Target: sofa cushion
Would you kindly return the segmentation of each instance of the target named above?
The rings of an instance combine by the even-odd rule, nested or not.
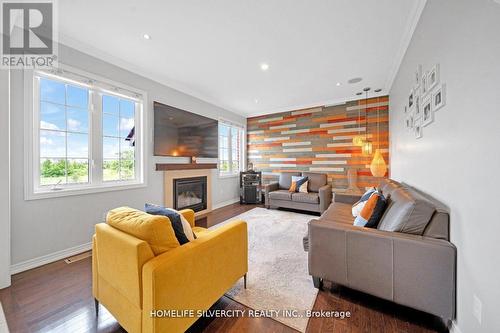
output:
[[[405,187],[401,187],[392,192],[389,206],[378,226],[379,230],[400,232],[419,235],[422,235],[425,229],[436,209],[434,205],[428,200],[417,192]]]
[[[319,194],[317,193],[293,193],[292,196],[292,201],[300,202],[305,203],[318,204],[319,202]]]
[[[291,193],[286,189],[287,190],[283,189],[281,190],[273,191],[269,193],[269,197],[270,199],[281,200],[291,200],[292,193]]]
[[[173,229],[170,221],[166,216],[153,215],[128,207],[119,207],[108,212],[106,221],[111,226],[121,231],[147,242],[150,246],[154,254],[158,255],[180,246]]]
[[[282,190],[287,190],[290,188],[292,181],[292,176],[299,176],[302,174],[299,172],[284,172],[280,174],[279,179],[279,189]]]
[[[352,218],[351,210],[352,206],[350,204],[335,202],[333,202],[325,212],[321,216],[318,220],[326,221],[330,221],[336,223],[343,223],[347,224],[352,225],[353,221],[353,216]]]
[[[309,182],[308,185],[308,191],[311,192],[319,192],[319,188],[325,185],[327,185],[328,181],[327,176],[326,174],[319,173],[303,172],[302,175],[308,177]]]

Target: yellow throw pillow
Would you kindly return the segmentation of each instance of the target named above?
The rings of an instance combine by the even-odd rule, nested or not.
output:
[[[111,226],[121,231],[147,242],[150,246],[154,254],[158,255],[180,246],[173,229],[170,221],[166,216],[152,215],[148,214],[142,211],[127,207],[121,207],[111,210],[107,215],[107,223]]]

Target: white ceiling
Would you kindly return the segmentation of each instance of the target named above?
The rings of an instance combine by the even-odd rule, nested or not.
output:
[[[61,42],[201,99],[245,116],[262,114],[313,106],[336,103],[351,99],[365,86],[384,89],[381,94],[388,92],[426,0],[250,0],[146,1],[122,0],[72,0],[59,2],[59,29]],[[363,82],[351,85],[346,82],[353,77],[363,77]],[[260,68],[260,63],[269,63],[270,69],[264,73]],[[143,38],[145,32],[151,36],[150,41]]]

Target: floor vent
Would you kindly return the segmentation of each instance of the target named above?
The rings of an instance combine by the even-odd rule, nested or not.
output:
[[[92,256],[92,255],[91,251],[88,251],[65,259],[65,261],[67,264],[71,264]]]

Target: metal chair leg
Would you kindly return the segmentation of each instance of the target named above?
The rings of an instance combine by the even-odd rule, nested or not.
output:
[[[244,289],[247,289],[247,274],[245,274],[244,277]]]
[[[99,303],[97,299],[94,299],[95,311],[96,317],[98,317],[99,313]]]

